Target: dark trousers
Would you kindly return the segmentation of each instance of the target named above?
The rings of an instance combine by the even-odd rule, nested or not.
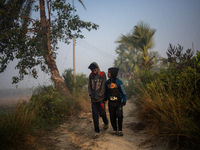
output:
[[[119,131],[122,131],[123,113],[122,107],[123,108],[121,103],[109,102],[108,106],[109,108],[110,118],[111,124],[113,128],[114,131],[117,131],[117,118],[118,120],[118,127]]]
[[[96,130],[94,131],[99,133],[100,132],[99,125],[99,114],[100,116],[101,117],[102,117],[104,124],[108,124],[108,121],[105,110],[105,106],[104,104],[104,108],[102,108],[101,103],[102,102],[92,102],[92,112],[93,120],[95,129]]]

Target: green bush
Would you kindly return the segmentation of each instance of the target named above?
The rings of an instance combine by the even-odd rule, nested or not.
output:
[[[187,49],[185,53],[183,53],[182,48],[179,44],[179,47],[174,47],[170,46],[167,53],[168,57],[167,61],[168,67],[166,68],[160,69],[158,73],[147,70],[141,71],[136,74],[134,80],[130,80],[129,84],[126,88],[128,93],[135,96],[138,100],[139,106],[140,106],[139,117],[143,123],[147,124],[150,133],[158,136],[167,137],[171,143],[176,142],[175,145],[181,148],[188,149],[199,149],[200,145],[200,122],[199,118],[200,114],[200,52],[197,50],[197,56],[193,57],[193,53],[191,49]]]
[[[74,82],[74,78],[72,72],[74,70],[70,69],[66,69],[62,75],[63,78],[71,94],[74,90],[78,91],[82,91],[83,87],[87,85],[89,78],[88,80],[88,76],[87,78],[86,75],[82,73],[81,74],[77,74],[76,77],[76,82]]]
[[[126,86],[125,87],[127,95],[128,100],[129,99],[129,97],[130,99],[133,94],[135,98],[136,96],[135,92],[136,93],[138,94],[136,95],[140,95],[136,92],[140,92],[140,91],[139,87],[138,87],[136,82],[133,80],[128,80],[128,85]]]
[[[68,69],[64,70],[64,72],[62,74],[62,78],[63,76],[64,82],[65,82],[67,87],[71,94],[71,92],[72,92],[75,85],[73,76],[72,71],[74,70],[70,69]]]
[[[33,96],[31,97],[30,102],[31,107],[35,107],[36,104],[37,108],[37,115],[39,120],[45,123],[50,124],[55,123],[61,121],[68,116],[74,113],[77,113],[82,110],[84,106],[83,106],[86,101],[87,104],[87,98],[88,100],[87,94],[83,90],[77,91],[72,92],[72,97],[69,99],[67,99],[62,95],[51,85],[52,86],[41,86],[36,89]]]
[[[21,104],[19,103],[15,109],[10,111],[2,112],[1,111],[0,118],[0,144],[1,148],[12,146],[18,144],[31,140],[34,130],[33,126],[36,115],[36,108],[34,107],[30,110],[28,106],[28,105]]]
[[[19,103],[17,107],[10,111],[4,112],[0,112],[0,148],[10,149],[11,148],[29,141],[34,141],[35,137],[36,137],[47,130],[57,127],[61,123],[66,120],[68,116],[77,114],[83,110],[90,110],[91,108],[88,93],[82,90],[78,91],[72,93],[72,98],[68,99],[60,94],[52,85],[48,86],[39,86],[34,90],[33,95],[30,99],[28,104]]]
[[[147,91],[150,87],[150,84],[156,79],[158,75],[157,75],[158,73],[147,70],[143,71],[142,71],[135,74],[135,78],[134,79],[130,79],[128,82],[128,86],[126,86],[126,89],[128,98],[130,98],[133,94],[137,99],[138,95],[140,97],[141,93],[142,95],[141,89],[143,86],[146,87]]]
[[[35,94],[31,97],[30,102],[30,106],[34,108],[36,105],[37,107],[37,118],[41,120],[48,123],[52,123],[60,120],[61,118],[66,117],[69,115],[71,108],[72,106],[73,108],[73,103],[74,103],[72,99],[66,99],[66,97],[62,96],[52,85],[50,86],[41,86],[37,88],[34,92]]]
[[[160,70],[160,73],[148,74],[146,74],[144,78],[140,81],[145,81],[144,83],[142,82],[137,83],[136,89],[141,91],[134,94],[139,94],[138,96],[140,100],[141,110],[139,114],[140,119],[148,125],[151,133],[161,136],[169,137],[172,142],[175,139],[178,145],[181,146],[181,145],[188,146],[194,148],[198,145],[200,137],[200,123],[199,119],[200,113],[200,100],[199,102],[200,94],[200,74],[193,68],[189,67],[180,71],[171,66],[167,69]],[[185,141],[188,141],[187,145]]]

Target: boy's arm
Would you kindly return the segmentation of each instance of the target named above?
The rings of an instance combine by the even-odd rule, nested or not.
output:
[[[105,93],[105,86],[106,78],[105,71],[102,77],[102,81],[100,90],[99,95],[100,97],[104,95]]]
[[[126,105],[126,91],[124,86],[121,80],[117,80],[119,81],[118,84],[119,89],[122,95],[123,105]]]
[[[88,91],[90,97],[91,95],[91,84],[90,79],[91,81],[91,76],[89,74],[88,87]]]
[[[104,101],[106,102],[108,99],[108,93],[107,82],[109,81],[106,81],[105,84],[105,96]]]

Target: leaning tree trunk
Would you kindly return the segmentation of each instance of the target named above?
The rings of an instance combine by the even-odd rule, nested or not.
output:
[[[40,0],[40,14],[41,22],[42,32],[43,46],[45,53],[45,60],[47,65],[50,70],[51,74],[54,84],[55,88],[63,95],[69,97],[70,97],[70,94],[68,89],[64,81],[61,77],[58,70],[56,63],[53,57],[53,54],[51,50],[50,41],[50,31],[48,33],[47,26],[45,11],[45,4],[44,0]],[[50,30],[50,26],[49,29]]]

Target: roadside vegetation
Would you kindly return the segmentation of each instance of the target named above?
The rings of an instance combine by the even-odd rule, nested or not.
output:
[[[1,149],[7,149],[15,147],[21,145],[26,144],[30,144],[37,140],[37,136],[38,137],[42,136],[45,132],[55,128],[60,124],[68,119],[69,116],[74,115],[78,115],[81,111],[85,110],[85,111],[89,110],[90,106],[90,101],[86,89],[84,88],[85,84],[88,80],[84,74],[76,75],[77,80],[80,80],[79,84],[74,83],[71,87],[74,89],[70,91],[72,96],[68,99],[62,95],[55,89],[53,85],[45,86],[40,86],[35,89],[32,96],[27,104],[22,103],[18,103],[18,104],[14,109],[7,111],[1,111],[0,116],[0,141]],[[63,77],[67,80],[73,80],[70,68],[68,73],[66,77],[64,72]]]
[[[71,69],[65,70],[61,77],[59,73],[55,60],[58,48],[58,40],[63,41],[68,44],[75,34],[75,38],[83,38],[82,29],[93,30],[97,30],[99,26],[95,23],[82,21],[78,15],[74,15],[75,9],[69,3],[64,0],[56,0],[52,2],[41,0],[39,5],[33,1],[19,0],[9,1],[2,1],[2,10],[0,14],[0,28],[2,32],[0,46],[1,55],[0,68],[0,73],[5,71],[9,63],[15,59],[19,60],[15,67],[19,71],[18,76],[13,77],[13,83],[17,83],[24,79],[24,75],[31,75],[34,79],[38,77],[36,66],[40,66],[42,71],[51,73],[52,79],[55,85],[44,86],[40,86],[35,89],[28,103],[20,103],[13,109],[9,109],[0,112],[0,149],[10,149],[21,144],[29,144],[33,142],[46,131],[54,128],[67,119],[71,115],[75,115],[83,110],[87,110],[90,106],[90,102],[87,91],[87,83],[88,79],[83,73],[76,76],[76,83],[74,81]],[[119,44],[116,50],[118,56],[114,62],[114,66],[119,67],[119,78],[123,79],[129,97],[133,95],[137,98],[137,102],[139,109],[139,118],[146,126],[150,134],[167,139],[174,146],[180,149],[200,149],[200,123],[199,119],[200,113],[200,52],[194,53],[194,49],[189,49],[184,52],[182,45],[174,46],[170,44],[166,53],[168,58],[162,58],[158,52],[152,50],[155,44],[153,38],[156,31],[147,24],[140,22],[129,34],[123,35],[115,42]],[[39,19],[31,18],[32,11],[38,12]],[[2,95],[5,97],[5,91]],[[83,4],[81,0],[78,1]]]
[[[126,89],[128,97],[133,95],[137,100],[138,111],[138,116],[141,122],[145,124],[149,134],[154,135],[156,140],[161,139],[169,140],[170,146],[180,149],[200,149],[200,123],[199,119],[200,113],[200,53],[198,50],[194,57],[194,50],[190,49],[184,51],[182,45],[174,46],[170,44],[166,52],[168,58],[161,58],[157,52],[150,51],[153,45],[153,35],[156,31],[151,29],[147,24],[141,23],[134,27],[133,32],[127,35],[122,35],[117,42],[121,44],[119,46],[116,50],[118,57],[115,61],[115,66],[120,67],[121,76],[125,77],[128,81],[128,85]]]
[[[177,69],[177,67],[180,67],[180,63],[176,68],[173,63],[169,68],[165,69],[161,69],[158,73],[148,72],[144,72],[140,76],[140,82],[136,82],[131,86],[134,86],[134,90],[132,89],[133,94],[138,98],[139,110],[139,117],[142,122],[147,125],[150,134],[154,135],[160,138],[164,138],[169,141],[171,145],[181,149],[198,149],[200,145],[199,146],[200,132],[200,123],[199,119],[200,111],[200,96],[199,92],[200,88],[200,75],[198,70],[189,66],[184,69],[182,68]]]

